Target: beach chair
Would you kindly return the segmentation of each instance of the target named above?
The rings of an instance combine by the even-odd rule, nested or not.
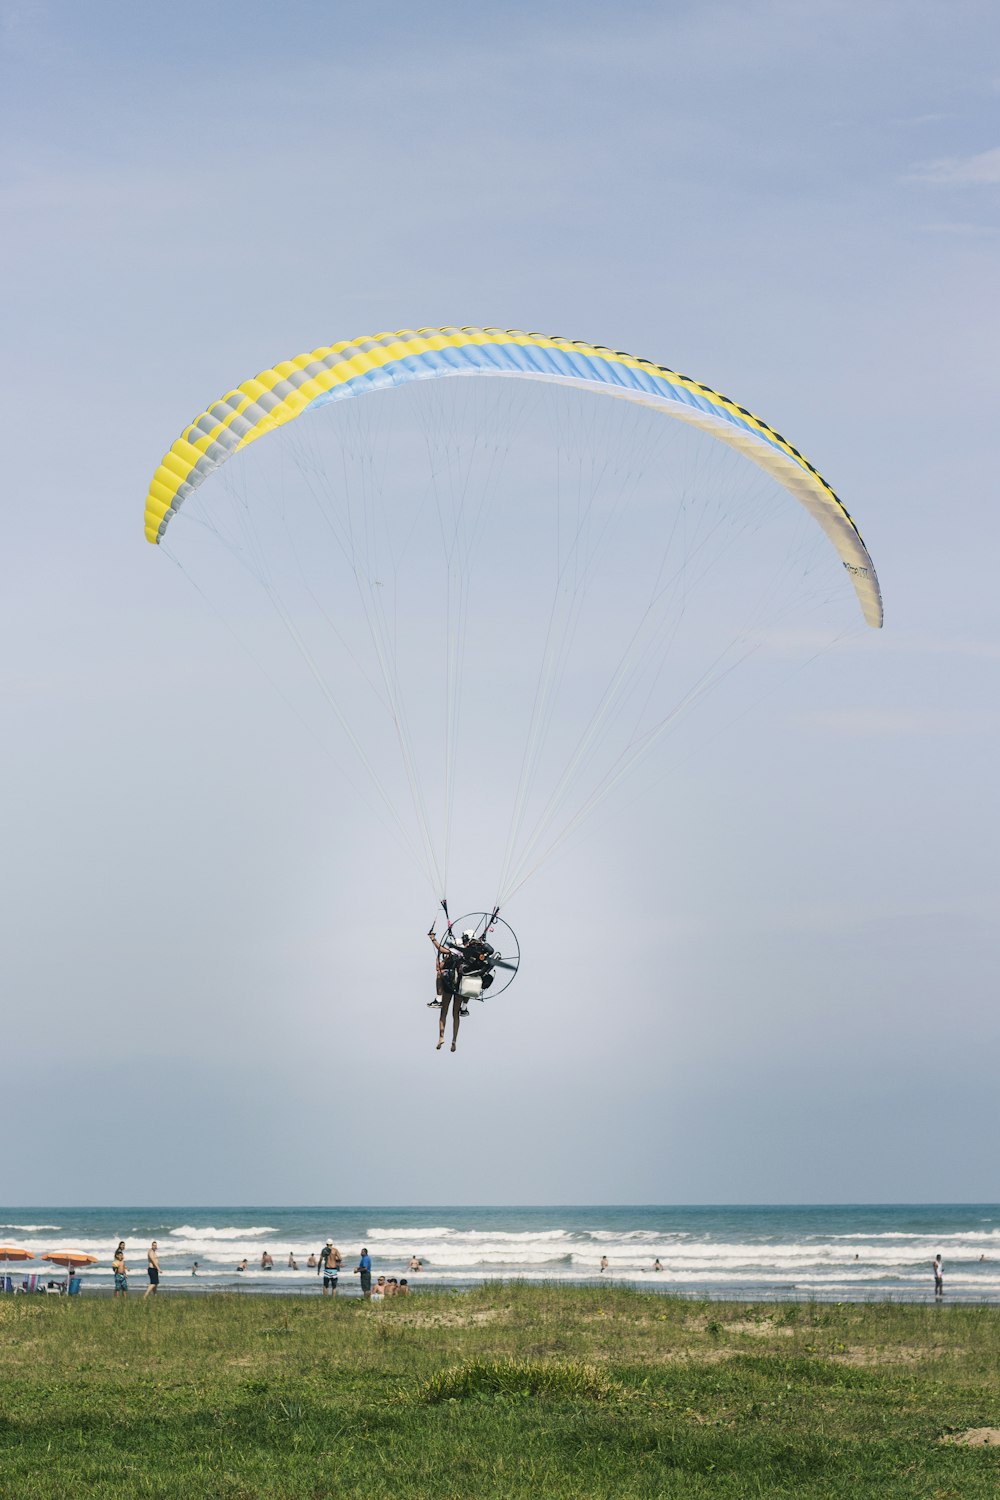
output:
[[[23,1278],[20,1290],[25,1293],[33,1293],[37,1290],[38,1280],[38,1273],[31,1273]]]
[[[74,1275],[69,1278],[68,1287],[68,1295],[71,1296],[79,1295],[82,1283],[82,1278],[78,1275]]]
[[[11,1274],[4,1274],[0,1276],[0,1292],[12,1293],[14,1289]]]

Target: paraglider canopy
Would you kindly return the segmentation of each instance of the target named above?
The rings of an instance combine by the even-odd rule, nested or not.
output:
[[[881,599],[874,567],[854,522],[835,492],[803,455],[761,419],[709,387],[645,359],[578,341],[518,331],[471,327],[396,331],[334,344],[275,366],[230,392],[202,413],[172,446],[156,471],[147,497],[145,527],[147,540],[156,544],[182,501],[234,452],[313,408],[412,381],[463,375],[520,377],[594,389],[653,408],[708,431],[774,475],[823,527],[848,570],[868,624],[882,625]]]
[[[191,578],[316,738],[330,730],[364,768],[369,805],[423,872],[436,900],[459,886],[490,906],[470,919],[471,929],[506,906],[514,893],[682,720],[756,654],[775,664],[799,625],[831,600],[877,629],[883,622],[878,578],[856,524],[833,488],[795,446],[743,405],[668,367],[599,344],[514,330],[450,327],[390,332],[325,345],[264,370],[207,407],[171,446],[153,475],[146,500],[145,534]],[[238,590],[249,580],[270,615],[256,634]],[[452,843],[469,867],[450,877]],[[237,581],[219,603],[219,580],[226,569]]]

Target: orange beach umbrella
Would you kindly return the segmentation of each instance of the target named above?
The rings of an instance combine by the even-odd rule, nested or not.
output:
[[[63,1266],[68,1269],[97,1263],[98,1258],[90,1254],[78,1251],[57,1251],[44,1254],[41,1259]]]
[[[35,1258],[33,1253],[24,1249],[10,1246],[0,1246],[0,1261],[16,1262],[29,1260]]]

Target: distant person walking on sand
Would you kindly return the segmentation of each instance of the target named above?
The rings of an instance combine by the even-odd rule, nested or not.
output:
[[[600,1269],[601,1273],[605,1272],[609,1267],[609,1263],[606,1256],[601,1256]]]
[[[158,1289],[160,1270],[158,1258],[158,1249],[155,1239],[151,1244],[147,1253],[147,1271],[149,1284],[143,1295],[143,1301],[152,1294],[156,1294]]]
[[[366,1247],[362,1247],[358,1265],[355,1269],[355,1274],[360,1274],[360,1283],[362,1295],[365,1300],[371,1300],[372,1284],[372,1263]]]
[[[114,1298],[126,1297],[128,1293],[127,1274],[127,1268],[125,1260],[125,1241],[120,1241],[114,1255],[112,1267],[114,1278]]]
[[[339,1270],[342,1264],[342,1257],[338,1248],[334,1246],[332,1240],[328,1240],[320,1253],[317,1266],[317,1274],[322,1273],[322,1293],[325,1297],[329,1293],[336,1297],[338,1289]]]
[[[941,1256],[939,1252],[936,1256],[932,1264],[934,1274],[935,1296],[942,1296],[944,1291],[943,1280],[943,1265]]]

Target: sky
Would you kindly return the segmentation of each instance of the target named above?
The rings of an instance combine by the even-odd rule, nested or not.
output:
[[[3,546],[0,550],[0,888],[6,1144],[0,1198],[10,1205],[902,1202],[997,1201],[997,954],[1000,608],[996,498],[1000,17],[991,2],[760,3],[315,3],[142,6],[9,0],[2,10]],[[809,453],[856,516],[882,578],[886,626],[821,659],[679,775],[654,778],[542,871],[511,912],[525,959],[510,994],[469,1019],[456,1056],[435,1053],[428,990],[427,897],[342,780],[142,530],[143,497],[160,455],[193,414],[240,380],[300,350],[384,329],[452,324],[534,328],[634,351],[734,395]]]

